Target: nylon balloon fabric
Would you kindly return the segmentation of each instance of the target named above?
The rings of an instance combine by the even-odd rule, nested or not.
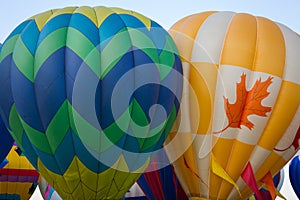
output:
[[[3,44],[0,62],[0,91],[7,94],[0,103],[1,113],[5,123],[32,164],[63,199],[120,199],[146,168],[150,161],[152,152],[160,149],[172,126],[177,114],[180,102],[182,85],[181,76],[182,72],[181,63],[176,46],[169,34],[157,23],[138,13],[119,8],[93,7],[68,7],[44,12],[36,15],[21,23],[8,37]]]
[[[263,184],[268,185],[275,199],[276,193],[272,178],[295,154],[299,148],[300,100],[300,57],[296,52],[300,52],[300,39],[298,34],[286,26],[266,18],[245,13],[237,13],[229,11],[208,11],[190,15],[179,20],[169,30],[180,52],[184,75],[189,81],[190,87],[184,87],[181,105],[181,115],[175,123],[180,125],[179,129],[174,126],[174,131],[169,135],[182,135],[182,141],[168,146],[174,146],[167,151],[170,160],[174,160],[174,152],[178,149],[184,149],[184,144],[190,144],[182,156],[173,163],[177,177],[189,198],[198,199],[244,199],[255,193],[258,199],[264,198],[259,190]]]
[[[300,159],[299,155],[296,155],[291,161],[289,167],[289,174],[290,182],[294,191],[296,194],[299,199],[300,197],[300,184],[299,186],[300,180]]]
[[[14,141],[7,129],[0,116],[0,164],[3,161],[9,152],[11,147],[12,147]]]
[[[170,165],[166,166],[166,167],[159,169],[155,171],[147,172],[143,173],[137,181],[138,184],[146,195],[148,199],[153,200],[166,200],[171,199],[186,200],[188,199],[182,188],[179,183],[174,171],[173,167]]]
[[[1,117],[0,118],[0,164],[3,161],[9,152],[11,147],[13,144],[13,139],[9,133]],[[2,46],[1,42],[0,45],[0,51],[1,53]],[[0,97],[0,101],[1,99],[3,97]],[[1,96],[3,96],[2,94]]]

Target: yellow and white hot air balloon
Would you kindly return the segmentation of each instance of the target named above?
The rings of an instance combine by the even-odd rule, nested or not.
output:
[[[257,190],[264,184],[271,188],[272,197],[275,198],[276,192],[269,181],[290,159],[299,148],[300,100],[300,39],[298,35],[286,26],[272,21],[266,18],[254,16],[245,13],[219,12],[212,11],[187,16],[174,24],[169,31],[178,46],[183,64],[184,77],[188,80],[184,86],[181,112],[168,143],[165,144],[168,155],[171,160],[176,160],[173,164],[179,180],[190,199],[227,199],[246,198],[254,192],[258,198],[263,198]],[[182,136],[179,142],[169,142],[178,134]],[[185,151],[183,155],[176,159],[180,150]]]

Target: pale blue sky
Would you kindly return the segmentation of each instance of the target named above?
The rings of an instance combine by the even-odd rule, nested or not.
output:
[[[73,6],[88,5],[92,6],[99,5],[119,7],[136,11],[141,13],[157,22],[165,28],[169,29],[171,25],[181,18],[190,14],[211,10],[225,10],[239,12],[246,12],[254,15],[263,16],[286,25],[296,32],[300,33],[300,0],[46,0],[42,1],[30,0],[1,0],[0,25],[0,42],[3,43],[8,34],[21,22],[27,18],[38,13],[54,8],[59,8],[67,6]]]
[[[222,11],[246,12],[258,16],[262,16],[277,22],[284,24],[296,32],[300,34],[300,0],[46,0],[42,1],[32,0],[1,0],[0,5],[1,9],[0,16],[0,42],[3,43],[5,39],[16,26],[24,20],[38,13],[55,8],[60,8],[68,6],[79,6],[83,5],[94,6],[98,5],[119,7],[136,11],[152,19],[167,29],[178,20],[185,16],[195,13],[211,10]],[[283,187],[281,191],[287,198],[289,200],[297,199],[292,189],[288,179],[288,168],[285,166],[285,179]],[[37,192],[32,199],[36,200],[41,199],[40,195]]]

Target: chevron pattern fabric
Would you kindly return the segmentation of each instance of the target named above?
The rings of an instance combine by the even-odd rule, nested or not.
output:
[[[13,139],[9,133],[3,121],[0,116],[0,139],[1,137],[0,144],[0,163],[3,162],[3,161],[9,152],[11,147],[13,144]]]
[[[2,118],[0,116],[0,139],[1,137],[0,144],[0,164],[2,163],[9,152],[11,147],[13,144],[13,140],[6,127],[4,123],[3,122]],[[2,46],[1,42],[0,45],[0,51],[1,53]]]
[[[155,22],[135,12],[117,8],[95,7],[67,7],[62,9],[52,10],[36,15],[23,22],[8,36],[3,45],[0,58],[0,91],[5,95],[0,97],[0,112],[5,124],[20,147],[33,165],[54,188],[63,199],[120,199],[148,165],[151,159],[151,152],[160,149],[172,126],[179,108],[182,85],[181,77],[182,71],[180,59],[175,44],[167,32]]]

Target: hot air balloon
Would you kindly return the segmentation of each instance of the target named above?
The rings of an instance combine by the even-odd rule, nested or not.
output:
[[[290,182],[298,198],[300,198],[300,156],[298,155],[291,160],[289,167],[289,174]]]
[[[130,199],[138,199],[159,200],[178,199],[183,200],[187,199],[187,197],[179,183],[172,166],[169,161],[165,151],[164,150],[157,152],[153,155],[153,159],[143,174],[139,178],[136,183],[130,189],[125,195],[123,199],[129,200]]]
[[[9,152],[12,146],[14,141],[3,122],[0,116],[0,164],[3,161]]]
[[[169,165],[165,167],[154,171],[148,172],[143,173],[137,181],[138,184],[146,195],[150,200],[163,200],[174,199],[183,200],[188,199],[177,179],[172,166],[170,165]]]
[[[183,86],[183,92],[180,115],[168,140],[181,136],[180,142],[166,144],[168,156],[174,163],[175,172],[183,188],[190,199],[224,199],[247,198],[254,192],[258,199],[262,199],[259,189],[263,184],[272,183],[272,178],[289,160],[295,153],[299,147],[297,133],[300,121],[300,77],[300,58],[298,52],[300,52],[300,39],[298,35],[286,26],[272,21],[266,18],[243,13],[209,11],[188,16],[178,21],[171,27],[170,32],[179,50],[183,64],[183,74],[190,83]],[[177,159],[178,149],[182,150],[183,154]],[[273,199],[276,195],[274,186],[271,192]]]
[[[11,149],[7,157],[7,162],[3,168],[0,168],[0,199],[13,200],[28,200],[34,191],[37,185],[38,177],[39,179],[39,174],[34,168],[23,154],[19,154],[20,152],[14,144]]]
[[[11,148],[13,144],[13,139],[9,133],[3,122],[3,121],[0,116],[0,163],[4,160]],[[1,51],[2,45],[0,42],[0,53]]]
[[[32,164],[63,199],[120,199],[137,179],[150,162],[152,152],[160,149],[172,126],[177,114],[181,97],[182,73],[181,63],[176,46],[168,32],[155,22],[138,13],[118,8],[96,7],[84,7],[69,7],[48,11],[35,15],[17,26],[3,44],[0,61],[0,91],[6,94],[0,101],[1,113],[5,123]]]
[[[161,151],[160,154],[154,155],[152,160],[150,164],[146,170],[139,178],[137,182],[143,192],[149,200],[163,200],[174,199],[187,200],[187,197],[178,181],[173,168],[168,159],[165,151]]]

